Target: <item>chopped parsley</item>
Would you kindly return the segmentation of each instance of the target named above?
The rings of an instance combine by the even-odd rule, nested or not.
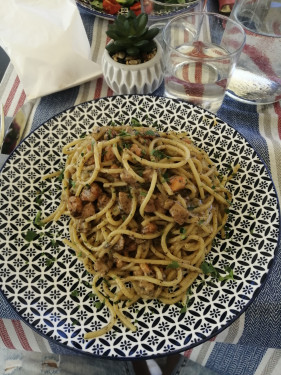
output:
[[[119,134],[120,137],[124,137],[129,136],[131,135],[127,132],[123,130],[121,130]]]
[[[172,261],[171,263],[167,265],[167,268],[175,269],[180,267],[178,262],[176,261]]]
[[[204,274],[209,275],[215,278],[220,281],[222,281],[232,279],[234,278],[233,273],[233,269],[229,266],[225,267],[225,272],[228,273],[224,276],[222,276],[216,268],[211,264],[205,261],[205,262],[202,263],[200,267],[202,270]]]
[[[190,206],[186,208],[190,211],[194,211],[193,210],[199,207],[197,206]]]
[[[38,234],[34,231],[32,230],[28,230],[25,236],[26,237],[24,237],[27,242],[31,242],[35,239]]]
[[[200,268],[202,269],[202,270],[204,274],[209,275],[210,275],[217,278],[219,273],[218,272],[215,267],[211,264],[205,261],[201,264]]]
[[[71,292],[71,296],[74,297],[80,296],[79,295],[79,291],[78,290],[74,290]]]
[[[103,302],[98,301],[94,303],[95,308],[99,309],[103,307],[104,306],[104,302]]]
[[[132,118],[131,122],[131,126],[134,127],[141,127],[142,126],[138,119],[134,118]]]
[[[182,240],[186,239],[186,228],[185,227],[181,227],[180,229],[181,237]]]
[[[69,179],[69,186],[75,188],[75,181],[74,181],[71,179]]]
[[[45,190],[44,189],[42,190],[37,192],[37,196],[35,200],[35,203],[39,204],[40,205],[41,205],[43,201],[42,196],[44,194]]]
[[[157,135],[156,134],[155,132],[151,130],[148,130],[144,132],[144,135],[153,136]]]
[[[55,261],[57,259],[53,258],[47,258],[45,261],[46,266],[48,267],[52,265]]]
[[[154,149],[151,154],[158,159],[162,159],[166,158],[168,159],[171,157],[160,150]]]
[[[168,182],[169,180],[169,176],[167,172],[163,173],[165,174],[162,174],[161,178],[162,176],[162,182]]]
[[[42,222],[41,218],[41,214],[42,214],[41,210],[39,210],[36,215],[34,220],[34,224],[38,226],[42,226],[41,227],[45,225],[46,224]]]

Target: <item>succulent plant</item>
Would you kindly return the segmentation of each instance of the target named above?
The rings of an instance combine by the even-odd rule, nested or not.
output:
[[[137,57],[144,53],[148,53],[157,47],[154,39],[159,32],[159,28],[148,28],[147,24],[148,20],[148,16],[146,13],[142,13],[136,16],[134,12],[130,10],[127,14],[119,14],[113,23],[108,26],[107,34],[113,41],[106,46],[106,48],[111,56],[118,52],[125,52],[129,56],[133,56]]]

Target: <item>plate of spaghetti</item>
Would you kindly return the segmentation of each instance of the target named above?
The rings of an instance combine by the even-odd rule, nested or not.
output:
[[[129,359],[142,357],[149,358],[187,350],[209,339],[227,327],[244,312],[260,290],[272,265],[279,240],[279,204],[272,180],[265,166],[255,151],[239,133],[213,114],[188,103],[161,97],[128,95],[104,98],[77,105],[55,116],[40,126],[23,141],[9,158],[1,170],[0,179],[1,186],[0,199],[1,231],[0,276],[2,293],[11,305],[34,330],[66,347],[97,356]]]

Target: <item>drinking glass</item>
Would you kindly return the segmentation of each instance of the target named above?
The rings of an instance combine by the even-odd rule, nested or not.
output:
[[[185,13],[175,17],[168,22],[163,31],[163,35],[165,47],[165,96],[183,99],[200,106],[215,113],[220,108],[230,79],[240,54],[245,42],[245,33],[241,25],[227,17],[215,13],[203,12],[195,12],[191,13]]]
[[[142,0],[142,11],[148,14],[150,21],[158,21],[163,22],[164,19],[172,18],[179,13],[187,11],[193,11],[195,10],[200,11],[204,9],[202,9],[204,0]]]
[[[244,28],[246,35],[246,42],[237,65],[229,86],[228,95],[242,102],[253,104],[266,104],[275,102],[281,99],[281,0],[236,0],[234,7],[231,14],[231,18],[237,22]]]

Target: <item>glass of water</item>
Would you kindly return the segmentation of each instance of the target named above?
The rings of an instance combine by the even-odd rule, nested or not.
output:
[[[228,95],[242,102],[250,104],[264,104],[273,103],[281,99],[281,0],[236,0],[234,7],[231,14],[231,18],[238,22],[244,28],[246,35],[246,42],[241,54],[238,64],[229,85]]]
[[[217,112],[221,105],[227,89],[228,85],[245,42],[245,33],[242,27],[236,22],[224,16],[215,13],[203,12],[195,12],[191,13],[184,13],[170,20],[165,27],[163,31],[163,35],[165,47],[165,96],[182,99],[200,106],[214,113]]]

